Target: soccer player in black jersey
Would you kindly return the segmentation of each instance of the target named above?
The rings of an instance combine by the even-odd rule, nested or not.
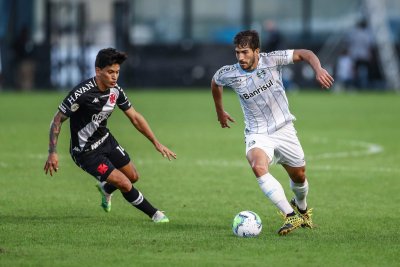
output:
[[[51,175],[58,170],[58,164],[57,145],[62,123],[69,118],[71,139],[70,146],[70,153],[75,163],[81,168],[93,176],[99,181],[97,187],[102,197],[101,205],[106,212],[111,211],[111,195],[118,188],[126,200],[134,206],[145,213],[155,222],[170,222],[164,213],[153,207],[141,193],[132,184],[138,180],[139,175],[128,154],[118,143],[107,127],[107,120],[117,105],[130,120],[134,127],[152,142],[156,150],[170,160],[176,158],[176,154],[158,141],[144,117],[132,107],[131,103],[122,89],[117,83],[120,72],[120,66],[126,60],[127,55],[112,48],[99,50],[95,63],[96,76],[82,82],[70,91],[66,98],[61,103],[51,123],[49,137],[49,154],[43,170]]]

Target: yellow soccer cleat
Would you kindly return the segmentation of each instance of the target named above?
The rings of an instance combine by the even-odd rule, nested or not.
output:
[[[282,227],[278,230],[278,234],[282,236],[282,235],[286,235],[298,228],[302,225],[304,221],[303,221],[302,217],[301,217],[297,214],[290,216],[286,216],[288,215],[281,213],[283,212],[278,212],[278,214],[282,215],[285,220],[285,221]]]
[[[304,228],[311,228],[311,229],[316,227],[317,226],[313,224],[311,216],[312,216],[312,208],[308,209],[307,209],[304,211],[299,209],[295,201],[295,198],[292,198],[291,202],[290,200],[290,204],[298,215],[303,219],[303,223],[301,226]]]

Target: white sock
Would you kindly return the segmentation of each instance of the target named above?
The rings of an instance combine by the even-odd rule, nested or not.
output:
[[[289,214],[293,212],[293,208],[290,205],[285,195],[283,188],[279,182],[269,173],[257,178],[258,183],[260,187],[263,192],[277,207],[279,209],[285,214]]]
[[[304,183],[294,183],[290,178],[290,186],[295,195],[295,198],[297,206],[302,210],[306,210],[307,208],[306,195],[307,197],[309,187],[308,182],[306,179]]]

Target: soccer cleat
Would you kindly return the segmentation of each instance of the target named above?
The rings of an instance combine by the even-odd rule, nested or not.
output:
[[[168,217],[161,211],[158,210],[152,217],[153,222],[156,223],[168,223],[169,221]]]
[[[286,235],[290,233],[292,231],[296,229],[302,225],[303,221],[303,219],[297,214],[290,216],[288,216],[282,213],[283,212],[278,212],[278,214],[281,214],[285,220],[285,221],[282,227],[278,230],[278,234],[282,236],[282,235]]]
[[[295,198],[292,198],[290,202],[290,204],[298,215],[303,219],[303,222],[301,226],[304,228],[311,228],[311,229],[316,227],[317,226],[313,224],[311,216],[312,216],[312,208],[308,209],[307,209],[304,211],[300,210],[297,205],[295,201]]]
[[[105,212],[110,212],[111,210],[111,198],[112,194],[107,194],[104,190],[102,186],[102,183],[98,183],[96,186],[101,195],[101,206]]]

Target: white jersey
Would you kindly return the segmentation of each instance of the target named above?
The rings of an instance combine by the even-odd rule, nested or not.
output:
[[[287,124],[295,120],[295,117],[290,113],[288,101],[285,92],[282,80],[282,65],[293,64],[293,50],[283,50],[269,53],[260,53],[258,65],[253,71],[249,72],[244,71],[238,63],[220,68],[215,74],[213,78],[216,84],[220,86],[228,86],[235,90],[239,98],[244,115],[245,121],[245,134],[249,134],[262,133],[271,134]]]

